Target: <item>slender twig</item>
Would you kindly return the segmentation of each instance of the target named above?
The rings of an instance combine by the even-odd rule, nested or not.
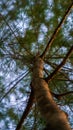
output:
[[[14,130],[20,130],[23,124],[23,123],[27,116],[30,111],[34,101],[34,93],[33,88],[30,84],[31,88],[31,91],[29,99],[26,107],[24,111],[20,120],[17,125],[16,129]]]
[[[53,78],[54,78],[57,73],[62,67],[66,62],[69,57],[73,51],[73,45],[68,52],[63,60],[57,67],[51,74],[49,74],[51,75],[44,79],[48,82]]]
[[[8,86],[12,85],[12,87],[1,97],[0,102],[14,89],[15,89],[16,86],[29,72],[28,72],[24,75],[24,74],[21,74],[21,77],[20,78],[18,77],[14,80],[14,81],[10,82],[10,84],[8,85],[6,88],[8,88]],[[18,80],[16,79],[19,78]],[[17,81],[16,81],[17,80]],[[16,82],[15,81],[16,81]],[[15,83],[14,82],[15,82]],[[14,84],[13,83],[14,83]],[[13,85],[12,85],[13,84]]]
[[[54,56],[52,57],[50,56],[46,59],[61,59],[65,57],[66,56]],[[72,59],[73,59],[73,56],[69,57]]]
[[[66,75],[65,70],[66,69],[62,69],[65,68],[69,71],[67,72],[72,72],[73,70],[69,68],[65,67],[64,66],[61,70],[63,70],[58,72],[63,75],[65,78],[66,79],[63,78],[59,79],[61,78],[57,78],[56,80],[67,81],[71,82],[72,84],[73,82],[73,80],[69,79],[70,78]],[[55,69],[58,65],[53,63],[48,62],[50,61],[45,61],[45,62]],[[48,76],[49,76],[48,69],[47,71],[44,67],[44,70],[47,75]]]
[[[70,94],[73,94],[73,91],[66,92],[61,94],[57,94],[51,91],[52,96],[60,100],[63,96],[66,96]]]
[[[45,60],[45,62],[53,68],[55,69],[58,65],[59,64],[48,62],[50,61]],[[72,68],[65,66],[62,68],[63,71],[67,70],[65,71],[69,70],[67,71],[72,72],[73,70]],[[64,59],[66,57],[61,58]],[[69,58],[70,58],[70,57],[69,56]]]
[[[19,44],[20,42],[16,35],[15,34],[15,33],[12,28],[11,28],[9,24],[1,13],[0,12],[0,17],[2,17],[2,18],[5,22],[11,31],[15,38],[18,42]],[[25,51],[30,55],[32,55],[28,50],[26,47],[24,47]]]
[[[47,52],[50,48],[50,46],[51,46],[53,42],[56,37],[56,36],[61,28],[62,25],[66,19],[70,12],[72,7],[73,7],[73,1],[67,10],[61,21],[57,27],[54,32],[47,45],[44,51],[40,57],[43,58],[44,58]]]

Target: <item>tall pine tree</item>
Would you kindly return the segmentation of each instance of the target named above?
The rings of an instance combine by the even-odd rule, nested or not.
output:
[[[73,112],[73,4],[72,0],[43,0],[10,0],[12,1],[6,0],[1,0],[0,5],[1,6],[0,11],[0,126],[1,130],[56,130],[71,130],[71,127],[73,127],[73,118],[72,120]]]

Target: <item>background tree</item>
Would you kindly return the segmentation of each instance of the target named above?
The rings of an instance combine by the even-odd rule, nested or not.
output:
[[[50,92],[53,96],[55,101],[61,109],[66,111],[67,112],[71,127],[73,127],[73,118],[72,120],[73,112],[73,93],[72,95],[73,89],[73,45],[73,10],[72,8],[73,4],[72,0],[56,0],[41,0],[31,0],[33,1],[28,0],[22,1],[24,0],[18,1],[20,0],[1,0],[0,5],[1,6],[0,11],[0,67],[0,120],[0,124],[1,130],[11,130],[20,128],[23,130],[42,130],[46,124],[44,120],[41,116],[39,111],[37,107],[36,101],[34,97],[34,92],[33,87],[31,81],[32,81],[33,69],[33,62],[36,55],[38,55],[43,58],[44,62],[44,78],[47,83],[49,80],[49,88],[51,92]]]

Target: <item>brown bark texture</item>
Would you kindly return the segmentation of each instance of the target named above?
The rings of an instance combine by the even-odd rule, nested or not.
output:
[[[43,73],[44,64],[43,60],[39,57],[35,57],[33,62],[33,66],[32,85],[34,89],[34,92],[38,107],[42,116],[45,120],[47,125],[45,129],[43,130],[71,130],[66,114],[61,110],[55,102],[50,92],[50,90],[48,86],[48,83],[44,80]]]

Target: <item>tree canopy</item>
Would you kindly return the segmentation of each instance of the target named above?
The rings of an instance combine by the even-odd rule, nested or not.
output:
[[[52,94],[53,96],[54,94],[54,99],[60,108],[66,112],[67,112],[69,120],[71,127],[73,127],[73,71],[73,1],[71,0],[15,0],[1,0],[0,3],[0,129],[3,130],[14,130],[17,126],[17,125],[26,109],[26,112],[25,119],[22,125],[22,130],[41,130],[45,127],[45,122],[42,118],[38,109],[37,106],[31,87],[32,75],[33,70],[32,69],[33,63],[33,59],[36,55],[40,55],[44,60],[44,79],[47,81]],[[29,106],[27,107],[28,102]],[[34,103],[32,103],[33,101],[34,99]]]

